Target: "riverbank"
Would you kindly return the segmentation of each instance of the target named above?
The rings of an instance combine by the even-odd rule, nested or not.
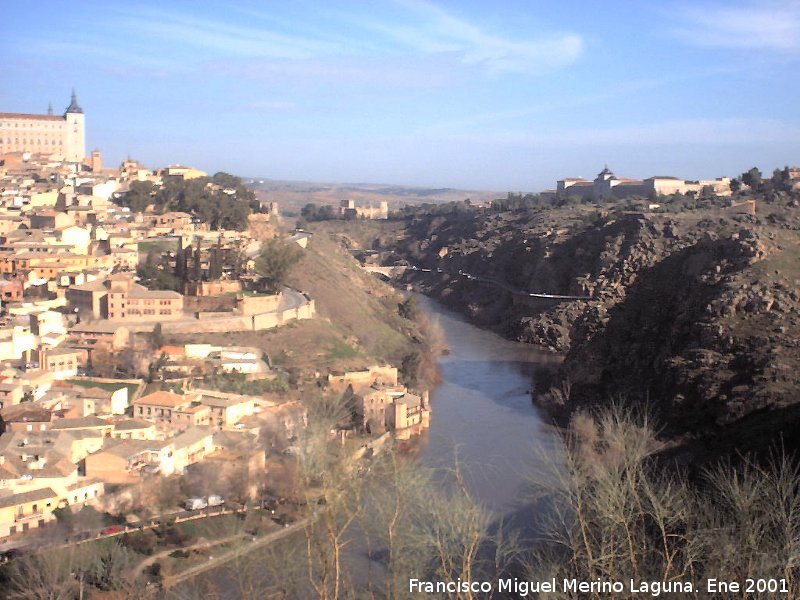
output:
[[[231,598],[239,597],[235,590],[244,585],[273,586],[294,577],[307,586],[309,551],[314,564],[313,577],[319,577],[318,559],[332,569],[332,551],[341,545],[343,579],[366,589],[395,585],[407,590],[407,581],[387,584],[387,546],[414,558],[435,548],[435,541],[428,537],[439,528],[453,536],[474,535],[487,543],[500,522],[527,532],[535,519],[528,494],[532,473],[550,468],[550,464],[536,463],[543,457],[554,463],[560,455],[560,438],[531,402],[529,379],[535,368],[554,359],[553,355],[524,344],[507,341],[493,333],[470,325],[463,317],[422,296],[418,308],[451,351],[438,357],[440,384],[431,390],[432,421],[430,430],[413,442],[414,450],[397,458],[390,453],[367,459],[365,466],[332,485],[332,495],[321,515],[329,519],[295,539],[283,538],[274,546],[267,545],[207,573],[187,586],[197,590],[209,585],[228,590]],[[319,597],[314,589],[288,586],[288,597],[306,598]],[[455,465],[466,490],[454,478]],[[398,546],[398,538],[415,547]],[[293,557],[289,565],[280,556]],[[409,564],[410,574],[420,566]],[[304,570],[294,571],[298,561]],[[332,478],[338,470],[329,467]]]
[[[788,203],[764,200],[770,218],[740,214],[715,206],[680,212],[640,213],[621,210],[611,204],[600,209],[590,205],[512,211],[468,210],[433,215],[419,214],[387,226],[386,236],[376,236],[377,259],[418,266],[418,270],[407,270],[402,281],[466,315],[474,323],[507,337],[563,353],[564,365],[537,382],[537,401],[565,425],[577,410],[598,408],[620,399],[637,409],[647,406],[662,427],[662,435],[684,446],[687,456],[713,456],[744,451],[769,452],[770,441],[783,436],[787,441],[800,419],[796,391],[800,385],[800,303],[794,290],[800,277],[796,255],[797,213]],[[557,295],[590,296],[590,300],[556,300],[515,295],[483,280],[503,281],[509,289]]]

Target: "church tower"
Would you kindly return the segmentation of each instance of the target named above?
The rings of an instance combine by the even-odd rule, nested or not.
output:
[[[73,88],[70,105],[67,108],[64,115],[66,121],[65,144],[64,154],[67,161],[74,162],[82,162],[86,155],[85,142],[85,116],[82,108],[78,105],[74,89]]]

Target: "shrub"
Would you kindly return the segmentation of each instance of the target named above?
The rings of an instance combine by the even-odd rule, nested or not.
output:
[[[129,549],[144,555],[152,555],[157,544],[157,535],[151,530],[146,530],[138,533],[125,533],[121,538],[122,545]]]
[[[536,486],[549,508],[541,532],[543,542],[533,551],[527,563],[527,575],[535,579],[560,579],[634,581],[700,580],[707,577],[743,581],[757,573],[772,573],[786,580],[790,596],[795,597],[800,589],[795,565],[800,516],[800,467],[779,452],[764,466],[746,457],[737,465],[726,462],[704,472],[700,485],[691,485],[684,475],[669,473],[655,463],[652,454],[661,447],[647,418],[634,416],[618,405],[592,415],[577,412],[564,435],[563,464],[552,463],[555,468],[536,477]]]

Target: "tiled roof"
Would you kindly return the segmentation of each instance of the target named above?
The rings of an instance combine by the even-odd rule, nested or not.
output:
[[[173,408],[184,405],[193,401],[194,396],[180,395],[170,392],[161,390],[142,397],[135,401],[137,405],[162,406],[172,407]]]
[[[61,121],[65,121],[65,117],[54,115],[42,115],[38,114],[16,113],[4,113],[0,113],[0,119],[15,119],[38,120]]]
[[[198,427],[192,427],[181,433],[170,440],[173,444],[176,450],[190,446],[213,435],[210,429]]]
[[[181,294],[177,292],[168,290],[150,290],[142,286],[135,284],[128,293],[128,297],[138,299],[175,299],[182,298]]]
[[[128,329],[123,325],[122,325],[105,321],[98,321],[94,322],[82,322],[71,327],[69,331],[79,333],[103,333],[112,334],[121,329]]]
[[[57,496],[53,489],[48,487],[36,490],[0,497],[0,508],[3,508],[50,498],[54,498]]]
[[[106,452],[127,460],[139,454],[146,452],[159,452],[167,443],[162,441],[140,440],[121,440],[111,439],[106,441],[102,450],[95,454],[100,454]]]
[[[155,427],[154,423],[143,419],[126,419],[114,422],[115,431],[128,431]]]
[[[51,424],[51,430],[81,429],[85,428],[108,427],[112,425],[104,420],[94,416],[87,416],[88,417],[58,419]]]

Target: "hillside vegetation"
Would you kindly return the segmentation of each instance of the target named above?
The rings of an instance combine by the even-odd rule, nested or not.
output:
[[[605,405],[614,398],[649,406],[665,427],[664,435],[687,443],[699,437],[726,452],[732,449],[765,448],[792,429],[800,418],[796,392],[800,383],[800,269],[797,232],[800,228],[797,192],[772,192],[751,195],[758,205],[756,214],[744,214],[723,199],[663,206],[659,212],[618,204],[550,206],[495,206],[493,210],[470,210],[461,205],[448,212],[409,215],[402,240],[392,231],[377,242],[387,253],[383,258],[441,270],[443,274],[409,271],[408,279],[421,289],[467,314],[478,324],[491,327],[512,338],[548,347],[566,355],[559,372],[537,380],[538,399],[564,420],[579,407]],[[531,298],[528,292],[588,296],[589,300],[566,301]],[[504,288],[482,282],[481,277],[501,282]]]
[[[179,342],[199,341],[211,343],[239,344],[263,348],[275,363],[287,369],[301,379],[314,379],[316,373],[363,368],[371,364],[392,364],[399,367],[406,356],[413,353],[428,354],[429,349],[420,323],[400,316],[398,307],[404,298],[398,291],[375,276],[363,271],[349,249],[351,241],[320,224],[311,239],[299,263],[293,267],[288,279],[289,285],[308,294],[316,302],[317,318],[294,322],[275,329],[255,332],[200,333],[174,338]]]

